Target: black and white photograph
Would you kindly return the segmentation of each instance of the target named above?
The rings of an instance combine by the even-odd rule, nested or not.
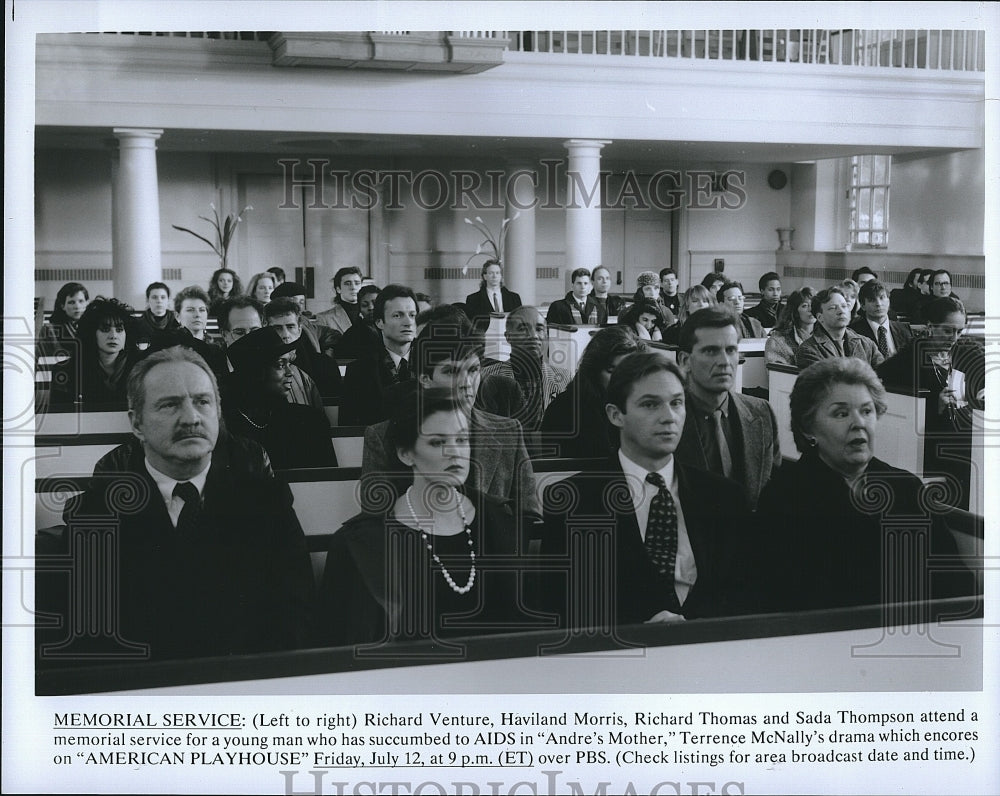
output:
[[[986,402],[1000,362],[996,271],[998,170],[998,4],[583,3],[246,2],[6,1],[3,664],[3,792],[540,794],[1000,793],[997,587],[996,420]]]

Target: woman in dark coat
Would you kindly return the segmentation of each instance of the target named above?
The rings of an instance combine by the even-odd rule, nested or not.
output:
[[[591,338],[582,355],[577,372],[564,391],[555,397],[545,411],[541,428],[544,443],[558,445],[560,457],[575,458],[608,458],[617,447],[617,437],[605,413],[607,384],[614,369],[626,355],[646,350],[646,346],[627,326],[613,326],[600,330]]]
[[[89,301],[89,292],[83,284],[76,282],[71,282],[63,285],[57,293],[53,310],[48,321],[40,330],[38,344],[38,355],[63,359],[77,352],[79,339],[77,327]]]
[[[83,408],[113,404],[125,405],[127,398],[127,376],[140,355],[128,339],[127,330],[131,323],[132,308],[114,299],[96,298],[88,306],[78,324],[79,351],[67,360],[54,366],[50,390],[51,402],[55,405],[80,404]]]
[[[296,342],[283,343],[273,326],[254,330],[233,342],[228,349],[228,357],[234,369],[223,382],[222,398],[223,414],[229,432],[255,440],[266,450],[274,469],[338,466],[331,439],[329,423],[323,411],[308,405],[289,403],[286,393],[291,381],[288,353],[296,347]]]
[[[381,511],[361,514],[347,522],[333,537],[321,585],[318,621],[321,644],[340,645],[411,639],[434,639],[495,632],[510,632],[528,627],[519,607],[519,573],[508,566],[520,547],[514,513],[508,502],[464,489],[470,458],[467,416],[450,392],[430,389],[421,392],[421,399],[406,403],[390,421],[389,438],[400,461],[413,478],[403,493],[386,489]],[[447,654],[438,649],[429,654]]]
[[[874,458],[880,417],[886,412],[885,391],[871,367],[857,358],[839,357],[819,361],[800,372],[790,398],[792,430],[801,459],[782,465],[761,492],[757,512],[756,570],[766,605],[775,610],[815,609],[914,601],[958,595],[973,589],[973,581],[965,571],[930,571],[928,557],[957,555],[956,544],[931,496],[917,476]]]

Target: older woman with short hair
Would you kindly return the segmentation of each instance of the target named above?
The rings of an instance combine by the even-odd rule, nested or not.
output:
[[[908,601],[961,594],[973,584],[959,572],[930,573],[927,558],[957,554],[954,540],[917,476],[875,458],[879,421],[886,411],[885,389],[869,365],[855,358],[831,358],[802,370],[791,393],[791,425],[800,460],[781,466],[761,492],[758,504],[758,569],[767,605],[777,610],[814,609]]]
[[[795,367],[795,353],[801,343],[811,336],[816,319],[812,312],[811,303],[815,293],[810,287],[805,287],[792,292],[780,313],[776,324],[765,342],[765,363],[782,364]]]

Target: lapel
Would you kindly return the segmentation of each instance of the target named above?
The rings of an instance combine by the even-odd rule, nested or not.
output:
[[[683,429],[674,457],[701,469],[708,469],[707,458],[698,432],[695,411],[687,411]],[[691,400],[688,393],[688,404]]]
[[[483,413],[474,407],[471,418],[472,446],[473,453],[471,465],[475,476],[472,482],[473,487],[482,493],[493,494],[490,487],[499,476],[499,465],[502,458],[503,446],[497,436],[484,420]]]
[[[759,469],[754,462],[750,461],[750,451],[757,449],[763,438],[762,427],[762,418],[751,410],[747,402],[743,400],[743,396],[730,392],[731,405],[735,408],[739,422],[741,439],[737,442],[742,445],[742,458],[744,466],[744,475],[748,480],[757,478]]]
[[[889,324],[891,333],[895,347],[897,353],[903,348],[908,341],[908,336],[906,333],[906,327],[901,323],[894,321],[890,321]]]
[[[710,572],[712,557],[709,553],[713,531],[704,514],[704,507],[711,505],[710,501],[719,497],[718,495],[704,495],[693,481],[697,478],[697,473],[693,474],[689,469],[679,462],[675,462],[675,470],[678,481],[678,492],[687,533],[695,559],[698,576],[685,604],[689,603],[699,584],[705,581]]]

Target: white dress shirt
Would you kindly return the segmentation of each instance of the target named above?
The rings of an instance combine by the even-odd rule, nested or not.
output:
[[[885,328],[887,342],[888,354],[887,358],[897,352],[893,339],[888,317],[881,324],[877,323],[866,317],[866,321],[869,325],[873,333],[873,337],[877,345],[878,335],[878,329],[881,327]]]
[[[175,528],[184,505],[184,500],[173,495],[176,485],[181,482],[157,470],[146,457],[145,462],[146,468],[156,484],[163,500],[166,505],[171,521]],[[210,462],[201,472],[189,479],[184,479],[194,485],[198,490],[199,495],[203,494],[208,472],[210,468]]]
[[[693,550],[690,541],[679,496],[673,456],[667,465],[657,472],[662,476],[673,498],[676,510],[678,525],[678,546],[674,572],[675,588],[679,602],[683,604],[697,577],[697,569]],[[659,490],[644,479],[650,472],[631,460],[619,449],[618,455],[631,495],[637,521],[642,538],[645,542],[651,501]]]

